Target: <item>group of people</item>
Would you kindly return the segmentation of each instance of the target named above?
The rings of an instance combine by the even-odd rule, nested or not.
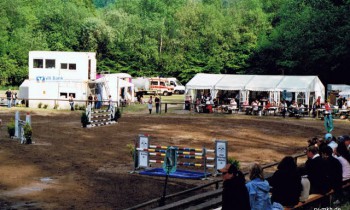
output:
[[[8,89],[5,93],[7,101],[7,107],[10,108],[12,107],[10,106],[16,106],[17,97],[17,93],[15,91],[11,91],[11,89]]]
[[[305,202],[308,198],[310,194],[325,194],[332,190],[334,191],[333,203],[338,204],[343,197],[342,185],[344,181],[350,181],[350,137],[346,135],[335,138],[328,132],[322,140],[315,138],[308,141],[309,145],[305,151],[308,159],[303,166],[298,167],[293,157],[289,156],[284,157],[279,164],[276,171],[267,181],[264,177],[263,171],[260,165],[255,163],[250,167],[249,174],[250,181],[246,182],[245,177],[241,171],[233,164],[228,164],[223,168],[219,170],[222,174],[223,178],[222,207],[223,210],[229,209],[252,210],[282,210],[286,207],[293,207],[300,202]]]
[[[101,100],[101,98],[97,95],[95,95],[89,94],[88,99],[88,105],[92,105],[90,106],[95,109],[100,109],[102,105]],[[108,99],[109,101],[111,100],[111,96],[110,94]],[[109,103],[110,105],[110,102]]]
[[[156,112],[157,114],[160,113],[160,105],[161,101],[159,96],[157,95],[156,94],[154,101],[156,109]],[[151,95],[148,101],[147,100],[147,105],[149,112],[150,115],[152,113],[153,105],[153,98]]]

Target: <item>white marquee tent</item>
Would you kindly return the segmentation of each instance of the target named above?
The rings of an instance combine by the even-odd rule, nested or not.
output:
[[[321,101],[324,101],[325,91],[324,86],[317,76],[295,76],[273,75],[236,75],[214,74],[207,74],[199,73],[186,84],[186,92],[194,97],[195,90],[209,90],[214,97],[219,90],[240,90],[240,99],[244,101],[248,98],[251,91],[264,91],[269,92],[269,100],[279,102],[281,92],[285,91],[294,93],[296,98],[301,93],[304,99],[304,103],[310,105],[316,97],[321,96]]]

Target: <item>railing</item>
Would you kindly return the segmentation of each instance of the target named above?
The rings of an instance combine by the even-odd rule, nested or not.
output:
[[[216,190],[198,194],[194,196],[174,202],[173,204],[168,204],[163,207],[160,207],[159,210],[164,209],[179,208],[183,208],[183,206],[189,205],[192,203],[197,203],[207,199],[213,199],[218,196],[221,195],[222,189],[219,189],[219,184],[223,181],[221,180],[218,180],[202,185],[183,191],[165,196],[165,200],[174,199],[178,198],[176,197],[184,196],[202,189],[215,185]],[[134,210],[147,207],[148,206],[159,204],[160,198],[156,198],[151,200],[126,209],[124,210]],[[276,166],[280,163],[278,162],[274,162],[262,166],[263,170],[264,169],[270,168]],[[302,153],[298,154],[292,155],[296,162],[297,163],[298,158],[306,156],[306,154],[305,153]],[[249,174],[250,173],[246,171],[243,173],[245,176]],[[218,200],[219,204],[221,204],[221,200]],[[208,205],[212,205],[212,203],[208,203]],[[217,203],[214,204],[217,205]]]

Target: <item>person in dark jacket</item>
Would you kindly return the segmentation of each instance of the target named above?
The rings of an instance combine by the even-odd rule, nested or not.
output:
[[[270,186],[272,186],[272,202],[276,202],[288,207],[292,207],[298,204],[302,189],[301,180],[301,175],[298,173],[296,164],[293,157],[287,156],[282,159],[277,168],[278,169],[272,176],[269,181]]]
[[[249,197],[248,191],[245,185],[245,180],[244,176],[241,171],[239,171],[235,165],[231,164],[227,164],[225,167],[219,170],[222,174],[224,182],[223,181],[222,202],[222,210],[251,210],[250,206]]]
[[[321,157],[325,160],[327,169],[326,170],[328,178],[330,181],[330,186],[334,191],[335,200],[341,197],[342,183],[342,175],[343,171],[342,166],[338,159],[336,159],[333,155],[333,151],[331,147],[327,146],[324,146],[320,148]]]
[[[306,152],[308,159],[305,164],[305,168],[310,182],[311,187],[310,188],[310,194],[325,194],[330,191],[330,181],[329,181],[327,173],[327,169],[325,160],[321,158],[321,157],[318,153],[318,148],[315,146],[309,146],[306,151]]]

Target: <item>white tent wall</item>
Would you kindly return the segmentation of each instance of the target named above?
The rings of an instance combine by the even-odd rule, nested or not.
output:
[[[251,94],[250,91],[260,91],[269,92],[270,99],[268,100],[280,103],[281,97],[280,99],[281,92],[285,90],[294,93],[295,98],[297,98],[299,92],[304,94],[303,102],[308,105],[314,100],[309,98],[314,94],[316,98],[319,96],[321,97],[321,102],[324,102],[325,92],[324,86],[317,76],[295,76],[273,75],[233,75],[211,74],[207,74],[199,73],[192,78],[186,85],[186,93],[190,90],[207,89],[211,90],[212,93],[216,93],[216,90],[240,90],[240,101],[242,102],[248,99]]]

